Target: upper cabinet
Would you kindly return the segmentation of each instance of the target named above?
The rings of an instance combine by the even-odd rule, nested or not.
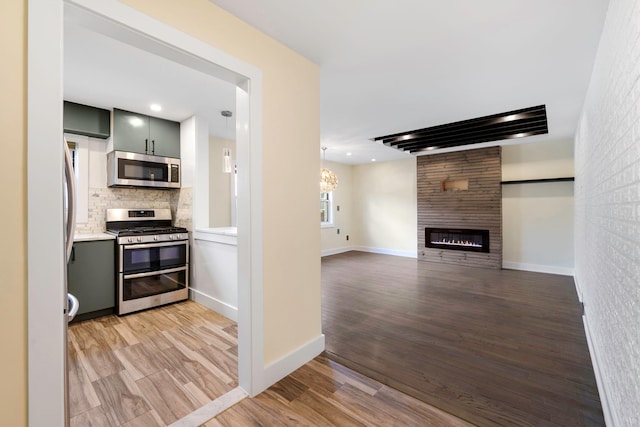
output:
[[[180,158],[180,123],[136,113],[118,109],[114,109],[114,113],[113,117],[114,123],[114,132],[113,142],[114,150],[169,157],[176,158]]]
[[[105,139],[110,137],[110,111],[98,108],[66,101],[64,101],[64,107],[63,124],[64,132],[74,134]]]

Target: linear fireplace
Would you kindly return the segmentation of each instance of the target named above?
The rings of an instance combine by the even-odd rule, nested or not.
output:
[[[481,252],[490,253],[489,238],[489,230],[459,229],[433,228],[425,228],[425,246],[431,248],[465,251]]]

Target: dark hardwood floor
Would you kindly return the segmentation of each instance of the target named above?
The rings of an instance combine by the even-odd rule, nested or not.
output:
[[[328,356],[355,370],[478,426],[603,426],[604,421],[581,318],[581,312],[572,277],[508,270],[490,270],[422,262],[414,259],[352,251],[322,258],[323,327]]]

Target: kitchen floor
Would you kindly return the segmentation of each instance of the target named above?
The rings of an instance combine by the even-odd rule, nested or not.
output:
[[[192,301],[187,301],[120,317],[113,315],[69,325],[69,399],[71,426],[166,426],[230,391],[237,386],[237,327],[236,323]]]

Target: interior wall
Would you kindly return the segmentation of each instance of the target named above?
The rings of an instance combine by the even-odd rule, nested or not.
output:
[[[230,149],[232,168],[235,162],[236,156],[235,145],[235,141],[228,140],[211,136],[209,139],[210,148],[209,153],[209,176],[210,180],[209,221],[209,227],[226,227],[232,225],[231,192],[231,185],[234,174],[232,169],[232,173],[225,173],[223,170],[223,149],[226,148]]]
[[[621,0],[610,2],[589,88],[581,116],[575,143],[575,217],[576,279],[584,302],[586,325],[607,424],[618,426],[636,426],[640,425],[640,304],[640,113],[638,101],[640,93],[640,1]]]
[[[352,224],[354,249],[405,256],[415,257],[417,244],[416,235],[417,211],[416,178],[416,158],[410,158],[405,160],[375,163],[354,166],[352,174],[353,183],[352,192],[352,198],[353,220]]]
[[[263,239],[263,260],[264,350],[266,366],[277,361],[321,336],[320,291],[320,261],[318,255],[320,236],[318,232],[318,185],[320,124],[319,67],[240,20],[207,0],[193,0],[178,2],[170,0],[147,1],[143,0],[123,0],[130,6],[259,68],[263,79]]]
[[[574,144],[572,140],[566,140],[526,143],[504,146],[502,154],[502,181],[508,181],[548,178],[569,177],[574,177]]]
[[[349,250],[354,239],[352,225],[353,210],[352,203],[353,194],[352,189],[352,166],[333,162],[325,161],[324,166],[334,172],[338,178],[338,187],[332,192],[333,202],[333,226],[321,228],[321,254],[326,255],[338,253]]]
[[[568,275],[573,275],[574,267],[573,222],[573,182],[549,182],[547,183],[524,183],[503,185],[502,193],[503,225],[503,267],[508,268]],[[513,145],[503,147],[502,158],[502,181],[510,181],[566,177],[574,177],[573,140],[564,140]]]
[[[10,224],[3,233],[1,251],[3,278],[0,312],[4,321],[0,323],[0,338],[3,348],[0,354],[0,417],[4,426],[27,426],[27,310],[26,243],[27,217],[26,194],[27,189],[26,170],[26,22],[26,0],[3,0],[0,5],[0,26],[2,33],[0,40],[0,50],[3,56],[2,76],[0,85],[3,101],[0,105],[0,127],[3,139],[3,157],[10,160],[0,169],[0,175],[4,183],[3,196],[7,202],[1,211],[0,217],[4,224]]]

